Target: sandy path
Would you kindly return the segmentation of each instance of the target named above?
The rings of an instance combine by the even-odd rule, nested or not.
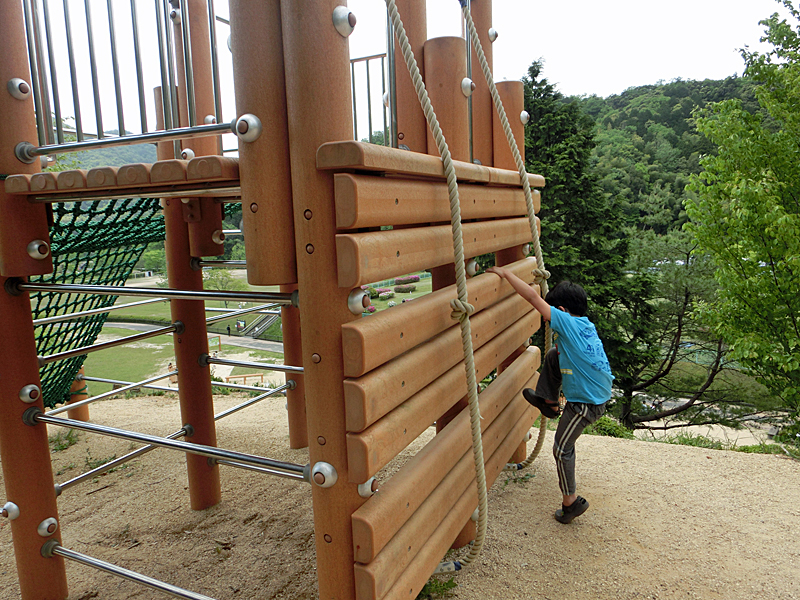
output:
[[[785,458],[586,436],[578,445],[579,492],[590,501],[591,510],[567,527],[551,518],[559,500],[552,457],[546,449],[531,469],[534,476],[521,484],[500,477],[490,494],[490,522],[487,543],[476,564],[456,576],[455,598],[474,599],[570,598],[611,600],[649,598],[673,599],[776,600],[800,599],[800,463]],[[222,470],[223,503],[200,513],[189,509],[183,455],[158,449],[122,469],[65,491],[58,503],[65,546],[219,599],[315,599],[317,595],[310,493],[306,485],[229,468]],[[217,424],[220,446],[299,463],[307,462],[306,450],[289,450],[283,398],[274,398]],[[101,402],[91,408],[94,421],[163,435],[177,428],[180,420],[175,396]],[[167,597],[70,562],[67,567],[72,600]],[[53,456],[57,482],[84,471],[86,460],[125,454],[131,446],[123,441],[79,434],[79,443]],[[8,521],[0,519],[0,600],[19,598]],[[217,399],[218,412],[241,400],[228,395]],[[5,497],[0,479],[0,499]]]

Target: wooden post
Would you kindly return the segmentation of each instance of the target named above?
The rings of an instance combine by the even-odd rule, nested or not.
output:
[[[308,441],[304,373],[294,373],[285,377],[295,381],[296,387],[287,391],[287,404],[290,448],[297,449],[307,447]],[[284,355],[284,365],[303,366],[303,356],[299,309],[292,306],[281,306],[281,320]],[[297,285],[281,285],[281,291],[291,293],[297,289]]]
[[[281,39],[281,20],[279,0],[253,1],[231,0],[231,38],[237,115],[252,114],[262,122],[262,134],[252,142],[239,141],[240,180],[242,191],[243,231],[246,246],[248,281],[254,285],[291,284],[297,282],[287,119],[283,51]]]
[[[519,150],[524,160],[525,145],[524,140],[524,126],[520,119],[520,114],[524,108],[524,88],[521,81],[503,81],[496,84],[501,99]],[[516,171],[517,167],[510,149],[509,144],[499,121],[496,111],[493,111],[494,131],[494,158],[496,167]],[[495,261],[498,266],[510,264],[525,257],[524,246],[515,246],[495,253]],[[527,444],[523,439],[508,462],[520,463],[527,458]],[[506,368],[526,349],[522,346],[498,367],[498,374]]]
[[[68,404],[79,402],[88,398],[88,385],[83,379],[79,379],[77,375],[70,388],[70,397]],[[89,409],[89,405],[87,404],[68,410],[68,418],[87,422],[90,421]],[[82,366],[78,373],[81,377],[85,372]]]
[[[353,138],[348,42],[333,26],[333,11],[342,4],[337,0],[319,0],[312,9],[297,0],[280,0],[285,65],[293,203],[300,302],[299,309],[303,334],[302,349],[305,380],[310,463],[327,462],[337,471],[338,481],[328,489],[312,484],[319,597],[345,599],[355,597],[354,554],[350,519],[352,514],[365,500],[358,495],[356,484],[349,482],[347,463],[341,326],[359,317],[348,311],[347,300],[350,289],[338,288],[335,243],[334,179],[332,174],[316,169],[316,150],[322,143]]]
[[[492,135],[492,115],[495,111],[489,88],[474,49],[471,49],[471,77],[476,87],[471,97],[472,101],[472,120],[473,160],[485,166],[494,166]],[[489,30],[492,26],[492,0],[472,0],[470,4],[471,15],[477,31],[490,71],[493,67],[493,59],[492,44],[489,39]]]
[[[193,435],[185,437],[187,441],[216,447],[216,438],[213,401],[209,371],[198,363],[199,356],[209,352],[205,315],[204,301],[192,300],[171,300],[170,307],[172,320],[182,322],[183,332],[172,334],[178,374],[182,425],[192,425]],[[203,290],[202,271],[193,271],[190,266],[191,257],[188,224],[184,221],[182,204],[179,198],[169,198],[162,201],[165,220],[167,271],[169,284],[171,288],[190,290]],[[190,503],[193,510],[201,510],[217,504],[221,498],[219,471],[218,465],[210,466],[206,457],[186,454],[189,485]],[[168,143],[158,143],[158,160],[173,159],[172,145]],[[163,128],[163,113],[161,109],[160,89],[156,88],[155,97],[158,129]]]
[[[398,143],[407,146],[411,151],[423,153],[427,152],[427,138],[428,126],[399,45],[395,39],[396,72],[395,77],[397,109]],[[425,67],[423,57],[423,47],[427,39],[427,27],[426,0],[397,0],[396,5],[402,20],[421,74],[425,78]]]
[[[425,43],[424,52],[426,80],[426,87],[453,159],[469,162],[469,122],[468,101],[461,88],[462,81],[466,75],[466,50],[464,39],[459,37],[441,37],[430,39]],[[455,264],[451,264],[431,269],[433,291],[456,283]],[[436,420],[436,431],[439,432],[468,405],[468,400],[465,396],[443,415]],[[475,538],[476,532],[475,523],[469,519],[453,543],[453,548],[463,547]],[[432,134],[428,131],[428,154],[439,156],[439,151]]]
[[[49,517],[59,521],[46,425],[29,426],[23,423],[23,414],[33,406],[44,411],[29,293],[12,296],[3,287],[10,276],[24,277],[52,272],[45,206],[27,203],[23,197],[7,195],[0,184],[0,291],[0,314],[4,320],[3,342],[0,347],[0,453],[7,501],[17,506],[20,514],[10,521],[21,596],[23,600],[63,600],[68,594],[64,560],[58,557],[46,558],[41,555],[41,547],[50,539],[60,542],[60,532],[57,528],[43,536],[38,533],[39,526]],[[14,148],[20,141],[37,142],[31,76],[29,71],[22,3],[18,0],[0,1],[0,23],[4,29],[0,53],[0,175],[31,174],[39,171],[39,161],[25,165],[14,157]],[[41,260],[30,257],[27,246],[36,238],[48,244],[46,259]],[[12,95],[7,83],[12,83],[16,95]]]
[[[215,110],[213,93],[210,42],[207,6],[206,0],[187,0],[184,4],[187,14],[182,14],[180,22],[174,22],[176,63],[178,90],[179,121],[181,126],[189,126],[188,103],[185,82],[184,50],[182,33],[183,21],[188,18],[191,50],[196,116],[198,124],[203,124],[207,116],[214,116]],[[223,255],[224,249],[220,236],[222,229],[222,213],[223,205],[216,202],[214,198],[189,198],[183,210],[183,218],[188,222],[190,253],[195,257]],[[218,135],[187,140],[182,141],[182,147],[191,149],[196,157],[221,154]]]

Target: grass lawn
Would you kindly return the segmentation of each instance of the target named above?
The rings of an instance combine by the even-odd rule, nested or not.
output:
[[[390,301],[394,301],[396,305],[400,305],[403,299],[413,299],[431,293],[432,289],[432,278],[428,277],[415,283],[416,287],[416,291],[409,293],[395,293],[394,297],[388,300],[372,299],[372,303],[376,308],[376,312],[389,308],[388,304]],[[391,289],[395,286],[381,286]]]

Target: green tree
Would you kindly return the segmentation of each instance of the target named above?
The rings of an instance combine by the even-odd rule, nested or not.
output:
[[[561,280],[570,280],[583,286],[590,300],[590,316],[603,340],[614,373],[619,380],[626,380],[639,369],[643,350],[651,345],[650,297],[652,284],[649,275],[627,274],[625,268],[628,255],[628,241],[625,235],[622,210],[617,198],[604,194],[592,161],[596,123],[583,111],[578,100],[566,98],[541,75],[542,63],[533,62],[524,80],[525,109],[532,116],[526,130],[526,159],[528,171],[543,174],[548,183],[542,192],[542,247],[547,268],[552,274],[551,287]]]
[[[222,268],[211,268],[203,272],[203,282],[204,288],[211,290],[238,291],[247,291],[249,288],[245,281],[234,276],[230,270]],[[225,301],[225,307],[228,308],[228,301]]]
[[[791,12],[793,23],[782,20],[776,14],[761,23],[766,26],[765,40],[773,46],[769,51],[762,53],[745,49],[742,53],[746,63],[745,76],[761,83],[755,94],[764,113],[750,114],[739,101],[730,100],[713,105],[703,112],[697,122],[698,129],[720,148],[717,154],[703,158],[703,173],[693,178],[692,185],[697,197],[687,202],[687,212],[691,220],[687,228],[696,238],[701,249],[713,257],[720,290],[717,300],[702,305],[703,317],[710,327],[730,345],[731,356],[756,374],[765,385],[782,399],[795,423],[800,421],[800,232],[800,164],[798,160],[798,141],[800,137],[800,14],[787,0],[782,3]]]

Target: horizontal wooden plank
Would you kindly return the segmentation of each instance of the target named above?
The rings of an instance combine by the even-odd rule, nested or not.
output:
[[[458,325],[451,317],[450,300],[457,297],[456,286],[452,285],[447,287],[375,314],[346,324],[342,326],[342,336],[345,377],[358,377],[411,349],[449,328]],[[469,302],[475,307],[475,314],[515,292],[509,283],[493,274],[486,273],[467,280]],[[536,259],[526,258],[504,267],[529,284],[534,280],[533,272],[536,268]]]
[[[347,432],[360,432],[447,371],[463,357],[463,350],[460,326],[452,328],[357,379],[347,378],[344,383]],[[525,314],[534,309],[522,296],[515,294],[471,317],[471,330],[473,349],[476,350]]]
[[[86,189],[87,185],[87,170],[71,170],[59,172],[57,175],[57,188],[60,190]]]
[[[317,168],[324,170],[360,170],[391,173],[400,175],[445,178],[443,163],[440,157],[354,141],[324,143],[317,149]],[[467,181],[497,185],[514,186],[521,186],[519,172],[489,167],[454,160],[456,175],[459,181]],[[545,179],[541,175],[529,174],[530,187],[544,187]]]
[[[238,158],[215,156],[196,157],[190,161],[167,160],[150,164],[144,163],[136,163],[115,167],[99,167],[88,170],[72,170],[55,173],[40,173],[33,175],[12,175],[6,179],[5,188],[8,193],[19,194],[34,194],[44,196],[62,194],[66,191],[96,190],[106,190],[115,194],[129,190],[133,196],[143,188],[151,188],[171,183],[180,184],[188,181],[196,186],[202,182],[215,183],[230,181],[232,185],[238,186]],[[176,188],[176,195],[181,191]],[[187,186],[187,190],[195,189]]]
[[[420,227],[360,233],[336,234],[338,281],[339,287],[350,288],[404,274],[452,263],[454,259],[452,231],[450,225]],[[532,238],[527,217],[468,223],[462,225],[464,252],[468,258],[530,242]]]
[[[57,190],[57,177],[56,173],[50,172],[43,172],[41,173],[37,173],[31,176],[30,183],[31,191],[37,192],[52,191]]]
[[[461,398],[467,394],[467,387],[463,360],[443,375],[378,421],[359,433],[348,433],[346,437],[350,482],[363,483],[389,462],[432,423],[449,409]],[[474,353],[476,374],[479,381],[487,375],[526,341],[536,331],[539,321],[538,315],[532,312],[513,324]]]
[[[375,227],[380,226],[450,221],[449,189],[445,182],[410,180],[402,180],[364,175],[337,173],[335,179],[336,226],[341,229]],[[462,220],[523,216],[527,214],[525,198],[521,188],[491,187],[485,185],[463,184],[458,187]],[[540,194],[538,190],[533,190],[535,213],[540,209]]]
[[[238,158],[211,155],[207,156],[197,157],[190,160],[188,166],[188,180],[194,180],[212,181],[219,180],[239,180],[239,163]]]
[[[468,485],[462,496],[441,524],[431,535],[407,567],[403,571],[396,582],[382,598],[375,600],[405,600],[418,594],[431,575],[477,505],[478,497],[476,485]],[[487,487],[491,485],[503,470],[507,460],[524,434],[532,426],[537,414],[530,408],[522,416],[500,446],[486,463],[486,471]]]
[[[9,175],[5,180],[4,184],[5,192],[9,194],[13,194],[17,195],[30,193],[30,182],[32,175],[28,174],[17,174],[13,175]]]
[[[432,440],[391,478],[380,486],[379,491],[351,516],[354,540],[355,561],[369,564],[381,550],[439,484],[447,473],[451,471],[471,445],[469,413],[462,411]],[[487,430],[510,401],[523,387],[525,382],[535,377],[541,362],[539,348],[530,347],[479,395],[483,429]]]
[[[155,162],[150,171],[151,182],[155,184],[160,183],[182,182],[187,180],[187,172],[189,161],[176,159]]]
[[[383,597],[431,536],[453,509],[466,489],[476,485],[474,456],[470,446],[464,453],[454,468],[447,473],[440,483],[408,520],[369,564],[355,566],[356,596],[357,600]],[[484,427],[484,439],[483,448],[484,460],[488,462],[508,433],[526,412],[535,410],[518,393],[492,424]],[[469,433],[465,432],[464,439],[470,439]],[[531,378],[526,386],[536,379]]]

